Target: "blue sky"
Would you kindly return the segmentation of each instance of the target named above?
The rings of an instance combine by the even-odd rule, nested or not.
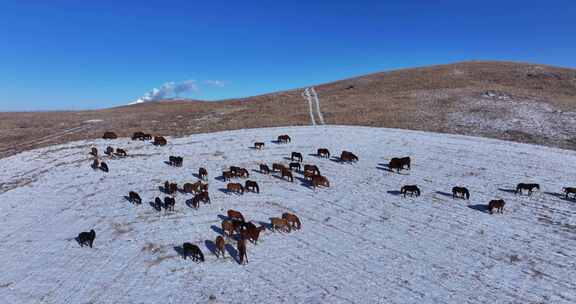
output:
[[[164,83],[196,80],[198,90],[186,93],[185,97],[210,100],[247,96],[321,83],[383,70],[469,60],[505,60],[531,62],[576,68],[576,1],[337,1],[101,1],[27,1],[0,0],[0,111],[32,110],[89,109],[115,106],[131,102]],[[215,80],[224,82],[224,86],[208,84]]]

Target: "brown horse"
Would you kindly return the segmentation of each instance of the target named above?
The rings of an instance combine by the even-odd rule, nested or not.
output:
[[[270,172],[270,168],[265,164],[260,164],[259,167],[261,173],[265,174],[269,174]]]
[[[167,194],[174,194],[177,192],[178,188],[176,183],[171,183],[167,181],[165,181],[164,186],[164,192]]]
[[[225,240],[222,236],[218,236],[215,241],[215,253],[218,259],[221,255],[224,259],[225,257],[225,244],[226,244]]]
[[[245,191],[249,191],[259,193],[259,186],[256,181],[247,180],[245,183]]]
[[[317,154],[319,157],[326,158],[330,158],[330,153],[328,149],[324,148],[320,148],[317,150]]]
[[[183,157],[175,156],[169,156],[169,160],[168,163],[170,166],[181,167],[183,164]]]
[[[273,172],[280,171],[287,169],[285,165],[278,163],[273,163],[272,168]]]
[[[249,173],[247,169],[245,168],[240,168],[236,171],[235,175],[236,177],[245,178],[249,177]]]
[[[406,166],[409,171],[410,169],[411,160],[410,157],[403,157],[401,158],[392,158],[389,163],[388,166],[389,170],[393,171],[395,168],[398,174],[402,168],[403,170]]]
[[[203,180],[207,180],[208,178],[208,173],[206,169],[202,167],[200,169],[199,167],[198,176]]]
[[[233,235],[236,229],[236,226],[233,221],[225,220],[223,222],[222,220],[221,226],[223,233],[223,234],[229,238]]]
[[[346,151],[342,151],[340,158],[341,161],[346,162],[356,162],[358,161],[358,157],[354,154],[352,152]]]
[[[262,142],[255,142],[254,144],[254,148],[258,150],[260,150],[264,148],[265,144]]]
[[[313,174],[319,175],[321,174],[319,168],[315,165],[307,164],[305,166],[304,164],[304,169],[305,173],[307,171],[314,173]]]
[[[239,256],[239,262],[241,265],[244,264],[244,258],[247,265],[248,261],[247,252],[245,241],[242,237],[238,241],[237,245],[237,249]]]
[[[288,223],[287,219],[279,218],[270,218],[271,223],[272,231],[277,231],[279,228],[281,232],[291,232],[291,227]]]
[[[505,205],[505,201],[501,199],[497,199],[499,200],[491,200],[488,205],[489,213],[492,214],[493,214],[493,210],[496,209],[496,213],[503,213],[503,209]]]
[[[187,183],[183,185],[183,191],[186,193],[196,193],[207,192],[208,186],[208,184],[204,184],[200,181],[198,181],[194,183]]]
[[[141,204],[142,202],[141,198],[138,193],[134,192],[135,191],[130,191],[129,194],[129,201],[132,203],[137,204]]]
[[[306,171],[305,170],[304,175],[305,180],[309,180],[312,181],[315,175],[316,176],[318,175],[311,171]]]
[[[193,204],[197,206],[198,206],[200,202],[202,202],[206,204],[211,204],[210,198],[208,192],[201,192],[193,197]]]
[[[323,176],[319,175],[314,175],[312,178],[312,184],[314,188],[318,187],[319,186],[330,187],[330,184],[327,178]]]
[[[281,171],[281,178],[284,179],[284,177],[287,177],[290,182],[293,182],[293,177],[292,173],[289,169],[285,169]]]
[[[297,152],[292,152],[291,155],[291,161],[294,161],[295,158],[298,162],[302,162],[303,161],[303,157],[301,153]]]
[[[296,230],[302,229],[301,228],[301,223],[298,217],[295,215],[291,213],[283,213],[282,216],[282,218],[286,220],[290,226],[292,228]]]
[[[234,175],[232,171],[224,171],[222,172],[222,176],[224,180],[225,181],[229,181]]]
[[[109,132],[105,132],[102,138],[105,139],[109,140],[110,139],[117,139],[117,137],[116,133],[108,131]]]
[[[259,238],[260,233],[265,230],[265,227],[263,226],[258,227],[258,228],[253,225],[252,226],[245,229],[241,231],[241,238],[246,239],[252,242],[257,245],[257,242]]]
[[[228,218],[233,220],[234,219],[238,220],[242,222],[245,222],[245,220],[241,212],[234,210],[231,209],[227,211],[227,214]]]
[[[126,150],[119,148],[117,148],[115,154],[116,155],[120,157],[126,157],[127,155],[127,154]]]
[[[176,202],[174,198],[170,197],[165,197],[164,200],[164,208],[168,211],[174,211],[175,204]]]
[[[227,186],[227,191],[229,192],[233,192],[241,194],[244,194],[244,190],[243,186],[239,183],[228,183]]]
[[[565,194],[565,198],[567,199],[569,198],[569,194],[572,194],[575,199],[576,197],[576,187],[566,187],[562,188],[562,190]]]
[[[163,146],[167,144],[167,139],[161,136],[155,136],[154,138],[153,145],[158,146]]]
[[[287,143],[291,142],[291,140],[290,136],[286,135],[280,135],[279,137],[278,135],[277,142],[280,143]]]
[[[143,132],[139,131],[135,132],[134,132],[131,139],[134,140],[143,140],[145,134]]]

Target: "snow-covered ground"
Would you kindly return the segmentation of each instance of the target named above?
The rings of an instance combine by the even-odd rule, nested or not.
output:
[[[165,148],[125,139],[110,141],[78,142],[26,152],[0,160],[0,303],[504,303],[576,303],[576,203],[557,196],[563,186],[576,184],[576,152],[479,138],[377,128],[330,126],[317,126],[232,131],[171,139]],[[248,244],[249,265],[239,266],[232,258],[216,259],[205,244],[218,236],[221,219],[228,209],[240,210],[249,220],[264,221],[288,211],[301,217],[304,229],[288,234],[265,231],[258,245]],[[260,184],[261,194],[230,195],[220,190],[226,185],[217,178],[224,168],[234,164],[257,170],[257,163],[285,162],[291,151],[303,152],[305,163],[315,163],[330,180],[332,188],[312,190],[297,175],[294,183],[251,171],[251,178]],[[199,166],[208,168],[212,204],[193,211],[183,203],[190,195],[178,194],[174,213],[157,212],[147,203],[161,194],[158,188],[164,181],[193,182]],[[92,142],[102,151],[108,144],[128,150],[129,158],[107,160],[111,173],[91,170],[88,152]],[[354,151],[361,160],[355,164],[344,164],[311,156],[319,147],[327,147],[335,155],[344,150]],[[207,256],[205,264],[182,259],[174,248],[185,242],[197,243]],[[381,168],[391,157],[408,155],[413,159],[411,171],[396,175]],[[540,182],[542,191],[531,196],[516,196],[508,191],[519,182]],[[80,247],[73,239],[79,232],[92,229],[98,233],[93,249]],[[403,184],[418,184],[424,192],[420,198],[402,198],[397,192]],[[482,207],[496,197],[507,201],[503,215],[489,215]],[[466,185],[471,191],[471,201],[453,200],[449,194],[453,185]],[[141,206],[132,205],[123,198],[131,190],[138,191],[145,201]],[[171,154],[185,157],[182,168],[168,167],[164,162]],[[291,144],[277,145],[270,141],[285,133],[292,137]],[[267,142],[263,151],[250,148],[255,141]]]

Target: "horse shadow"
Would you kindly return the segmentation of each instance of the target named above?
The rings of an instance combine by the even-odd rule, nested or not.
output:
[[[227,194],[231,194],[230,193],[227,188],[219,188],[218,190],[223,193]]]
[[[485,213],[489,213],[489,210],[488,205],[482,204],[477,204],[475,205],[468,205],[467,207],[471,209]]]
[[[276,140],[271,140],[270,142],[274,144],[282,144],[280,141]]]
[[[215,180],[223,182],[226,182],[226,178],[225,180],[224,176],[221,175],[219,176],[214,177]]]
[[[185,254],[184,250],[182,246],[174,246],[173,249],[175,250],[177,254],[183,258],[185,258]]]
[[[312,183],[311,181],[305,179],[305,178],[296,176],[298,177],[293,177],[297,180],[300,181],[300,185],[311,189],[313,188]]]
[[[333,162],[340,163],[344,163],[340,157],[332,156],[334,157],[330,157],[329,160]]]
[[[377,169],[390,172],[394,173],[395,172],[391,169],[390,168],[388,164],[385,164],[381,163],[377,165],[376,168]]]
[[[401,191],[394,190],[390,190],[386,192],[389,194],[398,196],[402,194]]]
[[[215,225],[211,225],[211,228],[212,230],[220,235],[224,236],[224,231],[219,227]]]
[[[173,166],[169,161],[163,161],[166,165]]]
[[[289,161],[293,161],[291,157],[283,157],[283,159]]]
[[[553,196],[557,198],[565,201],[572,202],[576,201],[576,198],[568,198],[564,195],[566,194],[559,193],[549,192],[542,192],[545,194]]]
[[[162,186],[158,186],[159,191],[164,194],[170,194],[168,190],[167,188],[166,190],[166,188]]]
[[[216,252],[216,244],[211,240],[205,240],[205,246],[212,254],[217,255]]]
[[[228,252],[229,256],[230,256],[238,263],[240,263],[239,259],[239,255],[237,249],[233,246],[230,244],[226,244],[225,246],[225,250]]]
[[[188,208],[197,209],[193,207],[193,199],[189,199],[185,201],[186,206],[190,207]]]
[[[229,217],[225,215],[219,214],[218,217],[220,220],[230,220],[230,219]]]
[[[125,200],[131,203],[132,203],[132,201],[129,196],[123,196]]]
[[[452,198],[453,198],[453,194],[451,193],[440,191],[435,191],[436,194],[437,192],[437,194]]]
[[[498,188],[499,191],[503,191],[504,192],[516,194],[516,189],[510,189],[502,188]]]
[[[249,146],[248,148],[252,150],[259,150],[254,146]]]
[[[198,179],[202,179],[200,175],[197,173],[193,173],[192,176]]]

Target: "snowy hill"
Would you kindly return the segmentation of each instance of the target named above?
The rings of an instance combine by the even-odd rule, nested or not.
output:
[[[240,130],[170,139],[165,148],[126,139],[75,142],[26,152],[0,160],[0,258],[0,297],[2,303],[463,303],[576,303],[576,203],[557,195],[563,186],[576,185],[576,152],[488,139],[390,129],[332,126]],[[257,245],[248,244],[249,265],[239,266],[232,258],[218,259],[206,247],[206,241],[217,238],[222,215],[229,209],[240,210],[249,220],[265,222],[288,211],[300,216],[304,229],[288,234],[266,230]],[[148,203],[161,194],[158,187],[166,180],[193,183],[199,166],[208,168],[212,203],[194,211],[183,203],[192,196],[178,193],[175,212],[156,212]],[[294,183],[256,172],[259,162],[290,162],[285,159],[293,151],[303,152],[304,162],[316,164],[331,183],[331,188],[313,190],[296,173]],[[262,191],[258,194],[231,195],[221,191],[227,184],[218,178],[222,170],[231,165],[245,166]],[[106,160],[111,172],[93,171],[88,153],[92,143],[102,151],[108,145],[127,149],[129,158]],[[359,163],[346,164],[310,155],[323,146],[337,156],[343,149],[357,153]],[[204,264],[182,259],[174,248],[190,241],[200,246],[206,257]],[[412,170],[398,174],[385,171],[380,165],[397,156],[412,156]],[[539,182],[543,190],[530,196],[517,196],[509,191],[519,182]],[[93,248],[81,247],[72,239],[80,232],[92,229],[98,233]],[[454,185],[466,185],[471,191],[471,201],[453,200],[449,193]],[[506,200],[504,214],[489,215],[483,206],[496,197]],[[419,198],[403,197],[397,194],[403,184],[418,184],[424,193]],[[132,190],[139,192],[145,202],[138,207],[123,198]],[[184,165],[180,168],[165,165],[169,155],[184,156]],[[281,145],[270,142],[284,132],[292,137],[291,144]],[[250,148],[255,140],[267,143],[262,152]]]

